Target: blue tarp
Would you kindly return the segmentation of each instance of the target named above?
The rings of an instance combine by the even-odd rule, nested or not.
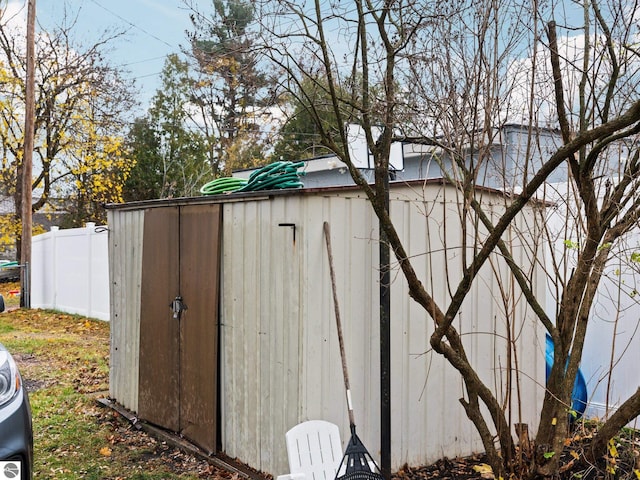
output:
[[[587,402],[587,388],[585,379],[580,369],[579,368],[576,378],[572,394],[572,408],[577,414],[576,419],[582,417],[586,408]],[[553,363],[554,349],[553,341],[550,335],[546,333],[546,380],[548,380]],[[573,415],[569,418],[574,419]]]

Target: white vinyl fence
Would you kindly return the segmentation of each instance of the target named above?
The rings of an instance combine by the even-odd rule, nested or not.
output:
[[[108,232],[106,227],[100,227],[88,222],[86,227],[62,230],[52,226],[51,231],[33,237],[32,246],[31,281],[31,307],[36,308],[44,308],[82,315],[103,320],[109,320]]]

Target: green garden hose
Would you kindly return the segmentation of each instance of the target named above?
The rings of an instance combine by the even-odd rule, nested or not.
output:
[[[305,173],[297,171],[304,166],[304,162],[298,162],[282,161],[280,162],[275,162],[259,169],[250,175],[248,183],[237,191],[244,191],[242,192],[291,188],[301,188],[303,185],[299,177]]]
[[[247,184],[248,180],[234,177],[221,177],[207,183],[200,188],[200,193],[204,195],[214,195],[228,193],[235,191]]]
[[[305,165],[303,161],[299,162],[282,161],[272,163],[253,172],[248,179],[244,179],[235,177],[222,177],[209,182],[200,188],[201,195],[215,195],[236,192],[244,192],[265,190],[295,188],[301,188],[303,185],[299,177],[305,173],[297,170]]]

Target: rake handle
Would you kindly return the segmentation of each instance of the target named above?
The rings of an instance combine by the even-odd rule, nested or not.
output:
[[[330,235],[330,228],[328,222],[325,221],[323,226],[327,249],[333,298],[337,330],[342,366],[344,381],[346,392],[349,421],[353,431],[355,425],[348,373],[342,328],[337,292],[333,262],[333,258]]]

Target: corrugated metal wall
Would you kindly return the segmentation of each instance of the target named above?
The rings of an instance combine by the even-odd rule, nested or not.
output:
[[[284,433],[298,422],[310,419],[324,419],[338,424],[344,443],[349,439],[348,421],[322,222],[330,222],[339,296],[358,434],[377,460],[380,442],[379,403],[378,260],[377,221],[364,195],[357,190],[329,190],[259,198],[245,198],[223,204],[221,296],[221,347],[220,394],[222,451],[258,469],[274,475],[288,472]],[[458,399],[465,396],[459,375],[430,349],[429,338],[434,326],[424,311],[408,297],[406,282],[396,266],[392,272],[392,468],[429,463],[442,457],[470,454],[483,448]],[[538,406],[544,393],[544,340],[502,261],[497,256],[485,265],[457,320],[470,355],[485,380],[499,392],[506,408],[513,407],[512,422],[527,422],[534,431]],[[453,191],[438,185],[426,185],[424,191],[394,186],[391,197],[391,215],[425,285],[440,302],[448,299],[459,277],[463,254],[458,202]],[[137,410],[140,256],[143,211],[111,210],[109,220],[111,246],[117,245],[118,255],[112,255],[112,312],[124,318],[113,320],[111,395],[126,407]],[[522,242],[516,261],[535,276],[536,267],[530,267],[535,231],[524,216],[518,225],[530,241],[513,238],[513,243]],[[488,195],[487,202],[495,202],[496,215],[502,208],[502,197]],[[506,339],[517,348],[508,352]],[[519,401],[524,418],[517,416]],[[520,375],[513,374],[516,360]]]
[[[429,337],[433,331],[432,323],[420,306],[410,299],[406,283],[399,271],[392,295],[392,323],[395,319],[403,326],[392,333],[392,361],[395,361],[392,378],[392,403],[393,415],[392,460],[395,469],[406,463],[412,465],[432,462],[444,456],[467,455],[482,448],[474,428],[457,400],[465,396],[459,375],[441,357],[430,350]],[[494,256],[483,269],[464,303],[456,322],[469,357],[488,386],[494,389],[505,405],[513,408],[511,422],[527,422],[535,431],[537,412],[544,394],[544,372],[543,368],[544,338],[503,261]],[[461,276],[463,254],[460,225],[460,204],[452,189],[426,194],[427,202],[416,202],[410,194],[403,198],[401,192],[391,203],[391,215],[417,272],[432,295],[446,305]],[[517,263],[525,269],[532,264],[531,253],[518,237],[513,240]],[[522,217],[517,223],[518,229],[533,242],[531,226]],[[467,249],[469,256],[474,245],[473,232],[470,228]],[[511,337],[517,348],[508,353],[506,339]],[[522,369],[518,378],[508,367]],[[523,417],[518,419],[518,402],[521,402]],[[497,202],[500,198],[488,196],[487,202]],[[538,287],[538,294],[544,296],[544,289]],[[499,203],[493,207],[498,211],[502,209]]]
[[[301,310],[301,277],[304,228],[299,224],[301,201],[293,197],[282,197],[271,200],[233,203],[224,205],[223,214],[221,296],[221,349],[222,353],[221,370],[222,445],[227,454],[254,465],[272,465],[279,460],[281,447],[272,445],[286,426],[296,422],[300,408],[300,365],[303,354],[300,338],[302,331],[301,319],[305,316]],[[296,226],[281,225],[294,222]]]
[[[223,372],[223,444],[226,453],[274,475],[287,471],[284,432],[300,421],[319,418],[337,423],[346,442],[349,432],[322,223],[330,222],[353,398],[359,435],[377,459],[379,454],[378,281],[377,220],[364,196],[356,191],[341,193],[278,197],[268,201],[225,204],[223,218],[222,329]],[[445,456],[465,455],[483,449],[458,400],[464,393],[460,376],[439,357],[430,352],[429,336],[434,329],[425,312],[408,297],[406,282],[396,267],[392,273],[392,461],[394,470],[404,464],[423,464]],[[495,259],[486,266],[457,319],[474,363],[481,366],[482,377],[502,395],[505,406],[514,406],[512,421],[529,423],[535,429],[536,408],[542,398],[544,381],[543,342],[533,322],[526,322],[529,313],[502,261]],[[433,186],[423,193],[397,188],[392,192],[392,216],[426,285],[437,299],[445,300],[459,278],[462,252],[457,198],[446,198],[441,187]],[[508,364],[518,359],[521,375],[508,377]],[[532,263],[524,247],[517,260],[524,266]],[[518,349],[508,353],[505,339],[512,337]],[[517,404],[521,401],[524,418],[517,418]]]
[[[135,412],[138,407],[138,390],[140,314],[140,291],[142,263],[142,243],[144,220],[144,210],[108,210],[109,240],[109,254],[111,313],[110,391],[110,396],[118,401],[123,406]]]

